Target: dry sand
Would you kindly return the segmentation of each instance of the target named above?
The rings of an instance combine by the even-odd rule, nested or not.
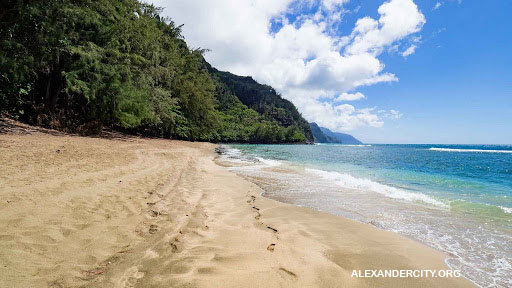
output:
[[[258,187],[216,165],[213,144],[132,138],[112,140],[71,136],[54,136],[33,131],[28,135],[4,133],[0,137],[0,287],[467,287],[473,285],[463,278],[351,278],[353,269],[447,269],[442,253],[391,232],[381,230],[369,225],[263,198]]]

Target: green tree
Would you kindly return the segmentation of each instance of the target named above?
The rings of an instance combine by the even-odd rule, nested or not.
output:
[[[160,17],[161,9],[137,0],[7,0],[0,2],[0,112],[7,112],[26,122],[71,131],[85,132],[91,127],[105,126],[131,133],[190,140],[264,143],[303,142],[310,138],[309,126],[291,103],[281,98],[271,87],[258,84],[250,78],[219,72],[210,66],[203,58],[204,49],[190,50],[181,34],[181,26],[176,26],[171,19]]]

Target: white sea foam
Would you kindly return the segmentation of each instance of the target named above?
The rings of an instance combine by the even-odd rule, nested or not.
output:
[[[512,214],[512,208],[508,207],[499,206],[504,212],[508,214]]]
[[[278,166],[282,164],[280,161],[269,159],[267,159],[259,157],[255,157],[257,160],[264,164],[268,166]]]
[[[329,171],[325,171],[316,169],[306,169],[306,170],[327,180],[332,181],[337,185],[345,188],[362,190],[375,192],[391,198],[404,200],[414,202],[421,202],[441,207],[448,208],[449,206],[424,194],[410,192],[390,186],[382,184],[363,178],[357,178],[351,175],[347,174]]]
[[[240,158],[242,154],[242,152],[238,149],[225,146],[221,147],[223,148],[222,152],[222,156],[230,158]]]
[[[264,167],[271,167],[278,166],[282,164],[282,162],[276,160],[268,159],[260,157],[247,157],[241,150],[227,146],[223,146],[221,157],[222,158],[230,162],[236,163],[240,163],[251,164],[248,166],[252,166],[259,169],[257,164],[255,167],[254,164],[262,163]],[[255,158],[257,161],[256,163]]]
[[[373,145],[367,144],[349,144],[331,143],[314,143],[314,145],[325,146],[337,146],[354,147],[370,147]]]
[[[447,152],[462,152],[481,153],[505,153],[512,154],[512,150],[494,150],[474,149],[459,149],[445,148],[441,148],[433,147],[428,149],[432,151]]]

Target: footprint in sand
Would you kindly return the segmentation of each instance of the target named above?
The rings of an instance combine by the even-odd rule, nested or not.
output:
[[[271,252],[274,252],[276,244],[272,243],[273,244],[269,244],[267,247],[267,250]]]
[[[274,235],[276,238],[276,240],[279,240],[278,231],[278,230],[270,226],[267,226],[267,228],[271,230],[274,234]]]
[[[172,253],[178,253],[179,251],[178,247],[177,246],[174,242],[170,242],[171,250]]]
[[[162,215],[162,213],[158,211],[152,210],[149,211],[151,216],[154,217],[159,217],[157,216]]]
[[[150,225],[148,233],[149,232],[151,234],[153,234],[157,232],[158,230],[158,226],[156,225]]]
[[[284,274],[294,279],[298,278],[297,277],[297,275],[291,271],[288,270],[284,268],[281,267],[278,269],[281,274]]]
[[[252,198],[246,201],[248,202],[246,203],[250,204],[255,202],[256,198],[256,197],[251,195],[250,197]]]
[[[271,230],[275,233],[278,233],[278,230],[270,226],[267,226],[267,228]]]

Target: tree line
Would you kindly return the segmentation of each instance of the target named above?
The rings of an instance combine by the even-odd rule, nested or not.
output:
[[[136,0],[5,0],[0,6],[0,111],[28,123],[84,134],[94,133],[105,127],[141,135],[200,141],[258,143],[302,143],[313,139],[310,128],[292,103],[284,99],[269,86],[260,84],[249,77],[240,77],[227,72],[221,72],[210,66],[203,58],[204,49],[189,49],[179,27],[169,18],[161,17],[161,8]]]

